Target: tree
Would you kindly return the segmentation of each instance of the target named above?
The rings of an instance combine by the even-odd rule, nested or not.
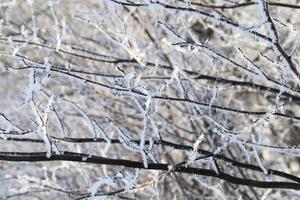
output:
[[[147,0],[131,1],[127,0],[45,1],[34,0],[20,1],[7,0],[0,3],[1,15],[1,63],[0,138],[2,143],[0,153],[2,187],[0,191],[3,199],[24,197],[35,198],[86,199],[108,197],[123,199],[157,198],[162,199],[295,199],[299,198],[300,182],[299,153],[300,89],[299,47],[300,43],[298,1],[270,2],[266,0],[248,1],[189,1],[177,0],[159,1]]]

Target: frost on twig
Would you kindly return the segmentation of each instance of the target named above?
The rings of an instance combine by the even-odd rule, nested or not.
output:
[[[45,146],[47,150],[47,157],[50,158],[53,151],[56,154],[60,154],[60,151],[56,144],[53,142],[49,135],[48,130],[49,119],[52,105],[54,97],[54,95],[53,95],[49,98],[48,103],[46,108],[42,113],[41,111],[38,107],[38,105],[33,101],[31,102],[31,106],[35,115],[35,117],[38,126],[36,131],[38,135],[42,137],[44,141]]]

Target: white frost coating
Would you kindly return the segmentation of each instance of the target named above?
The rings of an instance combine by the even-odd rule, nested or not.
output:
[[[143,117],[143,129],[140,134],[140,146],[139,144],[140,151],[143,161],[144,167],[147,168],[148,168],[147,156],[145,152],[145,146],[144,148],[145,142],[145,140],[147,128],[147,120],[148,122],[146,115],[146,110]]]
[[[161,84],[161,86],[159,90],[159,94],[163,91],[164,91],[166,87],[168,87],[174,80],[179,79],[180,68],[179,67],[177,64],[175,64],[171,75],[170,79],[165,82],[166,83]],[[180,85],[177,85],[179,89],[183,87],[179,84]]]
[[[37,80],[36,79],[35,74],[35,70],[33,69],[32,68],[29,74],[29,86],[26,91],[25,94],[25,106],[28,102],[35,116],[38,126],[36,130],[37,134],[43,138],[47,151],[47,157],[49,158],[51,155],[52,150],[53,150],[57,153],[59,153],[59,151],[55,144],[51,142],[47,132],[48,132],[48,122],[51,108],[53,103],[54,95],[53,95],[49,98],[48,103],[46,109],[44,113],[41,112],[38,107],[33,101],[33,96],[35,92],[41,89],[41,83]]]
[[[215,193],[219,195],[220,198],[224,200],[228,200],[228,197],[219,189],[218,188],[218,184],[214,186],[215,185],[211,185],[206,182],[208,181],[203,180],[200,178],[196,176],[192,178],[194,179],[201,185],[211,190]],[[240,198],[239,200],[241,200]]]
[[[169,33],[177,38],[177,42],[170,45],[172,45],[176,47],[180,44],[185,44],[183,45],[187,47],[191,46],[189,50],[187,51],[189,52],[191,51],[199,53],[200,50],[203,50],[208,56],[208,57],[216,59],[217,58],[218,58],[224,62],[224,64],[229,64],[239,69],[243,69],[244,71],[245,72],[250,74],[251,75],[258,75],[257,73],[250,70],[228,58],[210,48],[201,44],[193,43],[192,46],[190,44],[186,43],[186,41],[173,30],[167,25],[165,23],[161,22],[158,23],[162,25],[160,26],[167,31]],[[180,46],[179,50],[185,48],[181,48]]]
[[[140,135],[140,144],[138,145],[135,143],[131,141],[131,140],[114,122],[110,121],[110,123],[112,126],[112,127],[116,129],[118,133],[118,139],[125,148],[133,152],[135,152],[140,153],[143,161],[143,164],[145,168],[148,168],[148,160],[147,162],[148,152],[144,149],[145,137],[145,127],[144,129]],[[152,156],[153,158],[153,155]]]
[[[261,23],[265,23],[265,25],[267,32],[268,32],[271,39],[273,43],[277,43],[278,41],[278,37],[277,39],[276,34],[273,29],[272,31],[271,25],[269,21],[273,19],[269,19],[266,13],[266,9],[267,9],[266,5],[267,1],[265,0],[256,0],[258,7],[259,12],[260,10],[261,19]]]
[[[237,141],[237,143],[241,149],[241,151],[242,149],[245,154],[245,157],[248,163],[251,163],[251,156],[248,151],[243,144],[239,141]]]
[[[114,188],[117,187],[117,183],[115,181],[112,177],[100,177],[97,181],[92,184],[90,188],[91,196],[93,197],[96,195],[98,188],[102,187],[100,186],[106,185]]]
[[[169,165],[168,166],[168,171],[170,172],[174,171],[175,167],[171,164]]]
[[[179,89],[182,97],[185,98],[186,97],[185,90],[183,84],[180,79],[179,76],[179,74],[177,74],[176,79],[175,77],[177,86]]]
[[[111,139],[109,138],[101,126],[94,120],[93,121],[93,127],[95,127],[99,130],[101,135],[102,135],[104,139],[107,143],[111,143]]]
[[[111,126],[115,129],[117,130],[118,135],[118,139],[125,148],[131,151],[136,152],[140,152],[139,146],[135,143],[131,142],[130,138],[117,126],[114,122],[110,121]]]
[[[36,131],[38,135],[42,136],[45,145],[47,150],[47,157],[50,158],[53,149],[56,152],[54,153],[59,153],[59,151],[55,144],[52,142],[51,141],[48,135],[48,124],[50,112],[50,110],[52,106],[54,95],[53,95],[49,98],[48,103],[46,109],[44,112],[44,114],[38,109],[37,105],[33,102],[30,103],[30,104],[35,115],[36,120],[38,125],[38,127]]]
[[[141,53],[139,53],[139,50],[134,48],[134,43],[127,38],[130,36],[122,34],[121,35],[122,38],[117,38],[118,34],[114,32],[111,32],[106,29],[100,23],[99,25],[91,22],[90,20],[84,18],[79,15],[75,15],[74,17],[94,27],[107,37],[110,41],[126,50],[142,67],[146,67],[146,64]],[[131,44],[131,46],[127,44],[126,43],[126,42]]]
[[[183,12],[188,12],[189,14],[194,13],[196,14],[205,20],[209,20],[215,24],[217,25],[220,24],[227,28],[231,29],[240,34],[249,36],[249,37],[254,39],[259,42],[260,41],[269,43],[270,42],[266,39],[257,35],[255,32],[248,30],[248,28],[232,23],[231,21],[223,17],[216,13],[210,13],[199,10],[200,12],[184,10],[180,10]],[[161,4],[158,0],[156,4]],[[168,8],[165,9],[168,10]],[[186,8],[188,8],[187,6]],[[171,7],[170,9],[172,9]]]
[[[132,95],[131,89],[134,88],[134,84],[136,83],[136,80],[133,84],[133,80],[137,75],[137,73],[136,72],[132,72],[127,74],[126,74],[124,78],[123,78],[126,84],[127,88],[130,92],[130,95]]]
[[[264,126],[262,125],[260,132],[259,130],[258,140],[258,144],[263,144],[264,142]]]
[[[124,78],[124,79],[126,82],[130,82],[136,75],[136,73],[135,72],[131,72],[131,73],[126,74]]]
[[[148,95],[145,103],[146,111],[147,112],[149,110],[152,99],[152,96],[150,95]]]
[[[11,46],[13,49],[12,56],[16,56],[22,48],[23,48],[27,46],[27,43],[24,43],[20,45],[11,45]]]
[[[210,159],[211,166],[217,175],[219,175],[219,171],[217,166],[216,163],[216,162],[213,157],[208,158]]]
[[[138,87],[138,85],[142,77],[143,73],[139,73],[141,74],[137,74],[136,77],[135,82],[134,80],[133,88]]]
[[[265,175],[268,175],[268,170],[264,167],[260,158],[256,149],[257,148],[253,148],[254,154],[255,157],[258,163],[258,164],[262,170]]]
[[[214,105],[214,103],[217,97],[218,93],[217,87],[215,87],[213,91],[213,95],[210,101],[208,108],[209,112],[212,113],[212,108],[211,110],[212,106],[212,105]]]
[[[156,124],[154,120],[150,117],[149,120],[154,133],[155,133],[155,137],[159,138],[160,137],[159,130],[159,129]]]
[[[290,151],[283,149],[274,148],[270,146],[261,144],[255,144],[239,139],[239,134],[243,133],[247,133],[247,131],[254,127],[254,124],[259,123],[265,123],[267,118],[271,116],[274,111],[274,108],[273,111],[267,112],[264,116],[259,118],[256,122],[249,125],[240,130],[241,131],[235,132],[238,134],[235,134],[231,131],[215,120],[211,117],[207,115],[201,116],[201,118],[203,117],[205,118],[214,124],[217,128],[216,133],[221,136],[224,137],[230,138],[229,142],[226,144],[233,143],[237,143],[245,153],[248,162],[250,162],[251,157],[247,150],[245,149],[244,145],[251,147],[258,148],[266,148],[271,149],[274,151],[284,153],[288,155],[291,155],[296,156],[297,152],[297,150],[293,149],[289,149]],[[194,120],[200,116],[196,115],[191,117],[190,120]],[[222,148],[217,148],[220,150],[217,150],[213,153],[217,154]],[[202,113],[201,109],[198,108],[201,106],[199,106],[195,108],[200,111],[198,112]]]
[[[200,143],[203,141],[204,135],[202,132],[201,134],[198,138],[193,145],[193,151],[189,152],[188,159],[187,163],[185,164],[188,165],[192,164],[192,162],[196,160],[199,154],[198,151]]]
[[[32,23],[33,35],[33,39],[36,40],[37,40],[37,32],[36,21],[34,13],[34,9],[33,6],[34,0],[27,0],[27,4],[31,7],[31,13]]]
[[[145,104],[145,109],[138,100],[139,99],[134,98],[135,101],[141,113],[141,115],[143,119],[143,128],[140,134],[140,138],[139,151],[142,157],[144,167],[147,168],[148,168],[148,162],[147,160],[148,156],[151,160],[155,161],[154,155],[150,153],[150,151],[145,150],[145,140],[147,132],[148,123],[148,119],[151,118],[148,114],[152,98],[148,93]],[[150,144],[149,148],[150,150],[152,146]]]
[[[130,174],[122,178],[123,183],[124,181],[125,187],[125,191],[127,191],[127,192],[134,187],[134,186],[137,182],[139,177],[139,170],[137,170],[133,173],[130,173]]]
[[[41,81],[40,81],[42,85],[45,85],[49,82],[50,78],[51,68],[52,64],[49,62],[49,58],[45,57],[44,60],[44,65],[43,63],[42,67],[45,68],[45,74]]]
[[[169,3],[168,7],[174,7],[170,15],[168,11],[160,13],[152,12],[155,8],[141,10],[132,4],[151,3],[157,0],[119,0],[109,1],[111,7],[107,8],[101,0],[97,0],[94,9],[92,5],[75,6],[87,19],[103,28],[106,33],[116,40],[114,44],[95,29],[84,24],[89,30],[89,34],[80,27],[81,23],[67,16],[66,21],[68,25],[65,36],[60,26],[62,39],[70,38],[69,45],[62,44],[59,49],[61,56],[53,55],[56,45],[54,21],[48,6],[50,25],[38,23],[41,32],[49,30],[54,34],[37,41],[29,40],[28,52],[21,50],[14,59],[4,60],[4,79],[9,68],[19,72],[7,78],[21,78],[33,69],[37,72],[35,82],[48,92],[54,91],[63,98],[72,97],[85,112],[91,123],[69,104],[57,105],[62,119],[50,121],[48,130],[50,146],[54,141],[68,151],[82,153],[77,160],[93,162],[91,155],[107,158],[119,158],[138,162],[140,168],[148,167],[148,170],[142,170],[140,183],[136,182],[138,175],[127,173],[113,177],[112,173],[124,168],[122,162],[103,166],[99,168],[84,164],[74,165],[73,169],[85,176],[77,180],[82,184],[76,189],[62,187],[72,192],[88,191],[84,198],[89,198],[89,187],[98,180],[94,173],[110,178],[118,187],[113,189],[105,184],[97,189],[97,184],[91,189],[97,198],[112,194],[133,197],[137,191],[144,198],[155,198],[153,190],[159,195],[181,199],[187,193],[192,199],[197,192],[197,184],[191,181],[195,176],[211,187],[218,189],[225,193],[224,199],[242,198],[239,192],[228,192],[223,186],[224,181],[217,181],[206,176],[197,176],[197,169],[209,169],[213,175],[239,169],[228,162],[219,161],[219,155],[227,152],[227,147],[238,147],[232,149],[232,159],[248,165],[244,157],[244,151],[248,154],[249,160],[257,162],[251,148],[256,148],[259,156],[263,153],[262,149],[286,152],[292,151],[296,154],[300,147],[291,148],[289,141],[294,139],[287,127],[299,122],[294,103],[298,99],[287,92],[278,92],[289,88],[296,94],[299,89],[288,72],[284,71],[283,58],[274,54],[273,50],[251,40],[247,37],[237,38],[237,34],[219,24],[204,20],[186,11],[194,8],[200,11],[201,7],[194,5],[189,7],[183,1],[159,1]],[[20,124],[21,130],[13,130],[5,135],[18,134],[27,134],[13,137],[30,143],[31,136],[40,141],[45,152],[45,146],[40,136],[43,132],[27,110],[21,111],[12,116],[5,106],[4,111]],[[230,8],[221,12],[225,18],[238,14],[232,23],[252,25],[258,18],[247,10],[256,11],[256,4],[245,9],[235,9],[234,14]],[[164,37],[171,38],[154,23],[159,19],[167,22],[185,41],[180,44],[174,43],[170,45],[163,44]],[[178,185],[171,172],[163,173],[159,170],[149,170],[155,166],[155,159],[158,164],[165,163],[165,170],[177,171],[187,163],[196,169],[187,170],[190,175],[183,173],[184,183]],[[41,90],[34,94],[32,99],[43,116],[47,106],[47,98],[41,95]],[[124,49],[120,42],[137,51],[148,66],[144,69]],[[17,47],[27,41],[13,29],[6,28]],[[45,169],[45,184],[62,171],[58,165],[59,170]],[[248,66],[242,56],[237,55],[237,46],[245,49],[250,59]],[[159,183],[171,184],[171,194],[163,194]],[[269,134],[282,130],[286,141],[277,140]],[[215,5],[234,6],[237,1],[229,0],[219,0]],[[54,6],[60,25],[62,25],[59,11],[65,10],[63,3]],[[24,3],[27,10],[29,34],[32,34],[32,24],[30,16],[30,7]],[[193,44],[185,29],[193,29],[197,43]],[[212,13],[214,8],[202,8],[212,17],[221,20],[222,16]],[[283,101],[288,106],[286,115],[282,115],[277,106],[281,106]],[[66,131],[66,135],[59,138],[58,120],[65,126],[60,128]],[[247,29],[266,34],[261,22],[255,28]],[[295,33],[290,37],[286,37],[282,43],[292,46]],[[46,74],[56,75],[50,82],[42,80]],[[265,178],[263,173],[258,173],[260,180],[273,179],[274,174]],[[8,92],[8,97],[15,97],[17,87]],[[247,168],[246,175],[250,177],[257,172]],[[216,190],[208,192],[211,198],[217,198]],[[263,116],[271,108],[277,113],[269,119],[271,112]],[[90,130],[91,126],[95,130],[97,138],[87,137],[93,135]],[[83,90],[78,90],[78,82],[86,84]],[[35,13],[36,21],[43,21],[43,17]],[[116,123],[117,128],[112,126],[105,116]],[[34,8],[39,10],[38,1],[34,1]],[[262,80],[263,72],[271,79]],[[183,14],[181,10],[185,4],[188,8]],[[209,155],[202,153],[202,149],[213,153]],[[52,56],[47,60],[43,61],[43,55]],[[33,150],[38,150],[40,145],[32,145]],[[209,43],[202,43],[207,37],[211,38]],[[188,53],[176,52],[177,47]],[[24,65],[14,63],[18,58]],[[204,142],[200,134],[206,132]],[[260,158],[266,168],[265,157]],[[163,83],[164,92],[158,91]],[[271,126],[261,127],[260,124],[268,125],[267,119]],[[171,30],[164,27],[171,33],[181,40]],[[34,154],[24,154],[27,159]],[[264,144],[263,131],[267,137]],[[102,139],[113,143],[107,145]],[[256,141],[249,139],[254,134]],[[8,156],[19,156],[10,152]],[[3,20],[4,29],[8,22]],[[241,178],[240,174],[229,173]],[[284,154],[283,163],[288,158]],[[52,156],[56,157],[51,146]],[[287,84],[281,89],[281,83]],[[278,7],[271,7],[274,12]],[[123,2],[127,5],[116,5]],[[262,60],[262,56],[270,61]],[[47,82],[52,84],[44,87]],[[0,127],[0,132],[6,131]],[[182,187],[189,189],[182,191]],[[51,0],[55,3],[60,0]],[[117,66],[120,71],[114,70]],[[291,50],[285,46],[286,51]],[[289,18],[290,14],[284,17]]]
[[[28,87],[25,92],[25,98],[24,103],[26,104],[28,103],[32,100],[34,92],[39,90],[41,87],[40,83],[35,80],[35,70],[33,69],[31,69],[29,75],[29,83]]]
[[[126,175],[124,174],[126,173],[118,172],[115,176],[109,177],[107,176],[98,178],[98,180],[92,184],[90,188],[91,195],[93,198],[91,199],[95,199],[94,198],[97,193],[98,189],[102,186],[106,185],[112,187],[112,188],[116,188],[118,185],[118,183],[123,182],[125,186],[124,188],[126,192],[133,188],[136,183],[137,183],[139,176],[139,171],[137,168],[134,173],[130,173]]]
[[[57,52],[60,48],[62,42],[61,41],[60,33],[59,24],[56,13],[55,12],[54,7],[54,3],[52,1],[48,1],[48,4],[50,8],[51,13],[53,17],[55,23],[56,39],[57,44],[56,45],[56,50]]]

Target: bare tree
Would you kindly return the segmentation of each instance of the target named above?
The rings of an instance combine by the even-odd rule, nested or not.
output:
[[[300,28],[300,5],[298,0],[290,0],[279,2],[264,0],[249,1],[209,0],[198,1],[184,0],[97,0],[74,1],[66,0],[1,0],[0,5],[0,65],[0,95],[1,185],[0,194],[2,199],[18,198],[41,199],[47,198],[76,199],[111,198],[126,199],[300,199],[299,135],[300,69],[299,64]]]

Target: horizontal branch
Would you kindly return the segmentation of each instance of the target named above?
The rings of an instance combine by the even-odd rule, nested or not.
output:
[[[255,171],[262,172],[264,171],[258,166],[250,164],[239,162],[235,160],[229,158],[220,154],[215,154],[212,152],[202,149],[198,148],[198,153],[206,156],[210,156],[224,161],[231,164],[234,166]],[[100,138],[63,138],[51,137],[55,143],[56,142],[81,143],[107,143],[107,140]],[[166,140],[154,140],[153,143],[155,145],[159,145],[171,147],[174,149],[181,150],[192,151],[195,149],[192,147],[187,145],[174,143]],[[296,182],[300,183],[300,178],[291,174],[285,173],[286,172],[270,169],[266,169],[267,171],[267,175],[273,175],[288,179]],[[0,138],[0,139],[8,141],[22,142],[43,143],[44,143],[44,140],[40,139],[25,138],[15,137],[7,137],[5,138]],[[110,139],[110,143],[113,144],[121,144],[120,140],[116,139]],[[140,144],[140,140],[131,140],[131,142],[133,142],[137,144]],[[151,141],[145,141],[145,145],[149,145]]]
[[[300,183],[287,182],[275,181],[258,181],[258,180],[239,178],[220,171],[218,175],[214,170],[190,167],[174,167],[170,164],[154,163],[149,163],[147,169],[142,162],[120,159],[114,159],[86,154],[77,153],[71,152],[63,152],[63,154],[55,155],[51,155],[51,157],[47,157],[47,152],[26,153],[20,152],[0,152],[0,160],[6,161],[23,162],[30,162],[53,161],[68,161],[99,164],[118,166],[122,166],[130,168],[134,168],[150,170],[158,170],[172,172],[185,173],[193,175],[199,175],[203,176],[214,177],[225,181],[234,184],[252,186],[250,187],[266,188],[289,189],[300,190]]]
[[[191,4],[192,5],[209,8],[218,9],[232,9],[257,5],[257,2],[250,2],[242,3],[238,3],[231,5],[213,5],[205,4],[198,2],[196,2],[192,1]],[[269,2],[269,4],[270,6],[286,8],[296,9],[300,9],[300,6],[298,5],[290,4],[286,3],[274,2]],[[185,2],[185,0],[179,0],[177,1]]]

